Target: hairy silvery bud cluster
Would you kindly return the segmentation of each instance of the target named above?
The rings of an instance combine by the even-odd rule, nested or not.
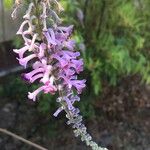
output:
[[[79,109],[74,107],[74,103],[77,101],[80,101],[79,95],[85,87],[86,80],[78,80],[78,74],[83,71],[83,59],[80,58],[80,53],[75,50],[76,43],[71,37],[73,29],[72,25],[66,27],[64,26],[60,26],[61,20],[56,12],[59,12],[63,10],[62,6],[55,0],[42,0],[38,1],[34,0],[29,3],[28,9],[23,17],[24,20],[21,25],[17,33],[17,34],[22,36],[24,43],[23,47],[19,49],[14,49],[14,52],[18,54],[17,60],[25,69],[29,63],[32,69],[29,73],[24,73],[22,76],[27,82],[31,84],[36,82],[39,83],[39,88],[32,92],[28,92],[28,98],[34,101],[36,101],[40,93],[51,94],[51,95],[58,94],[59,96],[56,101],[61,105],[54,114],[56,118],[60,112],[65,111],[68,119],[67,124],[72,126],[75,136],[80,136],[82,141],[85,141],[87,145],[92,147],[93,150],[105,150],[105,148],[98,147],[96,143],[92,141],[92,137],[88,134],[85,126],[82,122],[82,116],[78,113],[80,113]],[[18,6],[21,1],[17,1]]]

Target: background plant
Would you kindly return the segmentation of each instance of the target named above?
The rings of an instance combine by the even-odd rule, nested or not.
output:
[[[149,52],[148,50],[150,46],[149,43],[149,25],[150,21],[149,16],[149,12],[150,2],[147,0],[142,1],[138,0],[127,0],[123,1],[119,0],[105,1],[106,0],[98,1],[99,0],[94,1],[86,0],[82,1],[78,1],[68,0],[70,2],[62,1],[68,11],[68,17],[65,18],[66,22],[71,22],[75,23],[78,28],[78,35],[80,32],[80,36],[77,36],[80,42],[84,42],[86,49],[83,53],[86,68],[90,74],[91,82],[91,88],[97,96],[101,90],[102,92],[102,83],[105,79],[111,85],[115,86],[119,79],[125,76],[137,74],[140,74],[142,78],[142,81],[148,84],[150,83],[150,78],[149,73],[150,69]],[[80,19],[80,23],[78,22]]]
[[[95,1],[85,0],[81,1],[77,0],[61,0],[62,5],[65,7],[66,11],[63,19],[66,24],[70,23],[75,24],[77,30],[76,30],[74,34],[74,38],[78,41],[79,47],[83,49],[82,54],[84,59],[86,70],[83,75],[88,79],[88,87],[83,99],[89,99],[81,103],[81,109],[86,111],[82,111],[87,117],[93,116],[91,112],[95,112],[92,103],[93,99],[93,95],[100,95],[104,87],[103,82],[107,81],[108,85],[116,85],[120,79],[129,75],[139,74],[142,78],[142,82],[149,84],[150,80],[149,72],[150,70],[149,53],[149,49],[150,45],[149,42],[150,36],[149,31],[150,15],[149,10],[150,4],[149,0],[133,0],[127,0],[123,1],[119,0],[106,1],[104,0],[100,1],[96,0]],[[48,101],[44,100],[46,101],[41,101],[42,110],[46,110],[47,105],[46,105]],[[13,44],[20,48],[21,42],[17,37]],[[10,8],[12,1],[4,1],[5,7]],[[85,108],[85,104],[82,105],[82,103],[85,103],[89,106]],[[82,43],[85,43],[85,48],[84,45]]]

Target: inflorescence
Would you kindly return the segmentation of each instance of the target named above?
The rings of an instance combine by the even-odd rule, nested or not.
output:
[[[32,0],[29,5],[25,15],[23,17],[24,20],[21,25],[17,33],[19,35],[21,35],[24,41],[24,46],[19,49],[14,49],[13,51],[18,54],[18,58],[19,64],[26,68],[28,64],[32,67],[32,71],[22,75],[25,80],[30,83],[39,82],[39,88],[32,92],[28,92],[28,98],[36,102],[38,94],[42,92],[49,94],[55,95],[57,92],[59,96],[56,101],[58,102],[60,106],[53,115],[57,117],[60,112],[65,111],[68,119],[67,124],[72,126],[74,133],[76,137],[80,137],[82,141],[83,141],[94,150],[107,150],[106,148],[102,148],[97,145],[92,139],[91,135],[88,134],[85,126],[82,122],[82,117],[78,108],[75,108],[73,104],[77,101],[81,101],[79,95],[85,87],[86,80],[78,80],[77,76],[83,71],[83,59],[79,58],[81,53],[75,50],[76,42],[71,38],[72,36],[73,26],[71,25],[66,27],[60,26],[61,20],[57,14],[59,12],[63,10],[63,7],[55,0],[39,0],[41,1]],[[22,3],[18,0],[16,4],[16,7]],[[17,8],[13,11],[12,17],[16,12]]]

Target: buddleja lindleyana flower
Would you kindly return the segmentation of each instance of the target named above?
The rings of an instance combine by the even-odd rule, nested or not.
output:
[[[42,0],[38,1],[34,0],[30,2],[28,9],[23,17],[24,20],[21,25],[17,33],[17,34],[22,36],[24,43],[23,47],[19,49],[14,49],[13,51],[18,54],[17,59],[22,67],[26,68],[28,64],[33,67],[31,71],[22,75],[25,80],[30,83],[39,82],[39,88],[34,91],[28,93],[28,98],[36,102],[39,93],[51,94],[52,95],[58,93],[59,96],[56,101],[61,104],[54,114],[55,117],[64,110],[68,119],[67,124],[71,124],[73,128],[75,136],[80,136],[82,141],[85,141],[87,145],[91,146],[92,150],[102,150],[107,149],[99,147],[96,143],[92,141],[92,137],[88,134],[85,126],[82,122],[82,117],[78,108],[75,108],[73,104],[77,101],[80,101],[79,95],[85,87],[86,80],[78,80],[78,74],[83,71],[83,59],[80,58],[80,53],[75,50],[76,43],[71,37],[73,29],[72,25],[66,27],[59,25],[61,21],[56,12],[63,10],[62,6],[55,0]],[[52,2],[55,5],[52,8]],[[19,5],[21,1],[17,1]],[[48,23],[51,26],[47,26]]]

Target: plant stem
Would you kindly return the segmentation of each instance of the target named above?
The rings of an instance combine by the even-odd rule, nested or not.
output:
[[[40,150],[49,150],[43,147],[28,140],[24,139],[24,138],[17,135],[5,129],[0,128],[0,132],[1,132],[8,135],[13,137],[14,138],[15,138],[27,144],[36,148]]]
[[[40,15],[38,3],[36,0],[33,0],[33,2],[35,6],[35,14],[37,18],[37,31],[41,38],[42,40],[42,28],[40,22]]]

